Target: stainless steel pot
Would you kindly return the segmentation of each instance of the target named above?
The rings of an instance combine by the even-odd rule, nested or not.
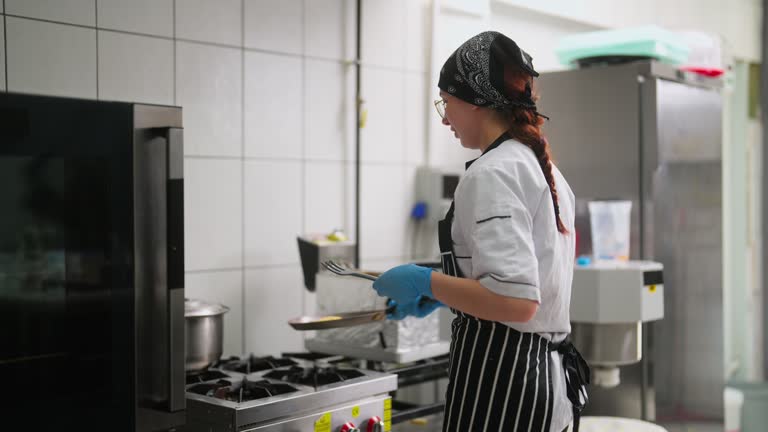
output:
[[[195,299],[185,299],[185,313],[186,323],[185,328],[186,358],[185,367],[187,371],[194,371],[201,370],[209,366],[221,357],[223,350],[223,316],[230,309],[222,304],[209,303]]]

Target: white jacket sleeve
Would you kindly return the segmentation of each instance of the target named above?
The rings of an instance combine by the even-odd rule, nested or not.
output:
[[[461,187],[461,199],[456,202],[457,219],[472,256],[472,278],[478,280],[482,285],[496,294],[541,302],[538,261],[533,240],[533,217],[542,195],[539,189],[525,191],[525,172],[504,172],[500,167],[484,167],[463,179]]]

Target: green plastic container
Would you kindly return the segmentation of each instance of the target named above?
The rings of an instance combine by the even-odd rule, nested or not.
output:
[[[621,56],[628,57],[651,57],[663,62],[671,64],[679,64],[686,61],[690,50],[683,38],[658,26],[645,26],[633,28],[600,31],[574,34],[561,39],[556,48],[556,54],[561,63],[568,66],[575,66],[579,60],[588,58]]]
[[[734,383],[727,383],[728,387],[734,388],[742,392],[744,396],[741,419],[741,432],[764,432],[768,431],[768,382],[736,382]]]

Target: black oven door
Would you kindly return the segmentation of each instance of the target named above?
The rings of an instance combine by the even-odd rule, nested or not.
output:
[[[0,247],[0,376],[4,387],[3,422],[30,430],[160,430],[178,423],[178,412],[183,417],[183,403],[170,406],[171,385],[152,401],[142,395],[142,381],[170,383],[172,374],[170,350],[158,369],[141,368],[140,345],[170,345],[172,322],[156,330],[157,338],[151,341],[137,329],[141,294],[136,287],[136,262],[133,105],[9,94],[0,94]],[[168,316],[171,308],[169,298],[157,298]],[[149,412],[152,418],[144,420],[142,412]]]

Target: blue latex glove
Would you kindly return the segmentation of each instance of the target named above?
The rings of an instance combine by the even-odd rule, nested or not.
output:
[[[424,297],[420,297],[418,301],[407,303],[402,305],[391,299],[388,300],[387,307],[395,307],[394,312],[387,315],[387,319],[401,320],[408,316],[414,316],[418,318],[426,317],[439,307],[444,306],[442,303],[434,299]]]
[[[387,308],[395,307],[394,311],[387,314],[387,318],[391,320],[401,320],[412,314],[416,307],[417,302],[412,302],[403,304],[399,304],[395,301],[390,298],[387,302]]]
[[[419,318],[423,318],[427,316],[440,307],[445,305],[438,300],[422,296],[416,304],[414,310],[411,314]]]
[[[417,302],[420,296],[433,297],[431,287],[431,275],[432,269],[412,264],[408,264],[395,267],[385,272],[374,281],[373,286],[379,296],[391,298],[400,305]]]

